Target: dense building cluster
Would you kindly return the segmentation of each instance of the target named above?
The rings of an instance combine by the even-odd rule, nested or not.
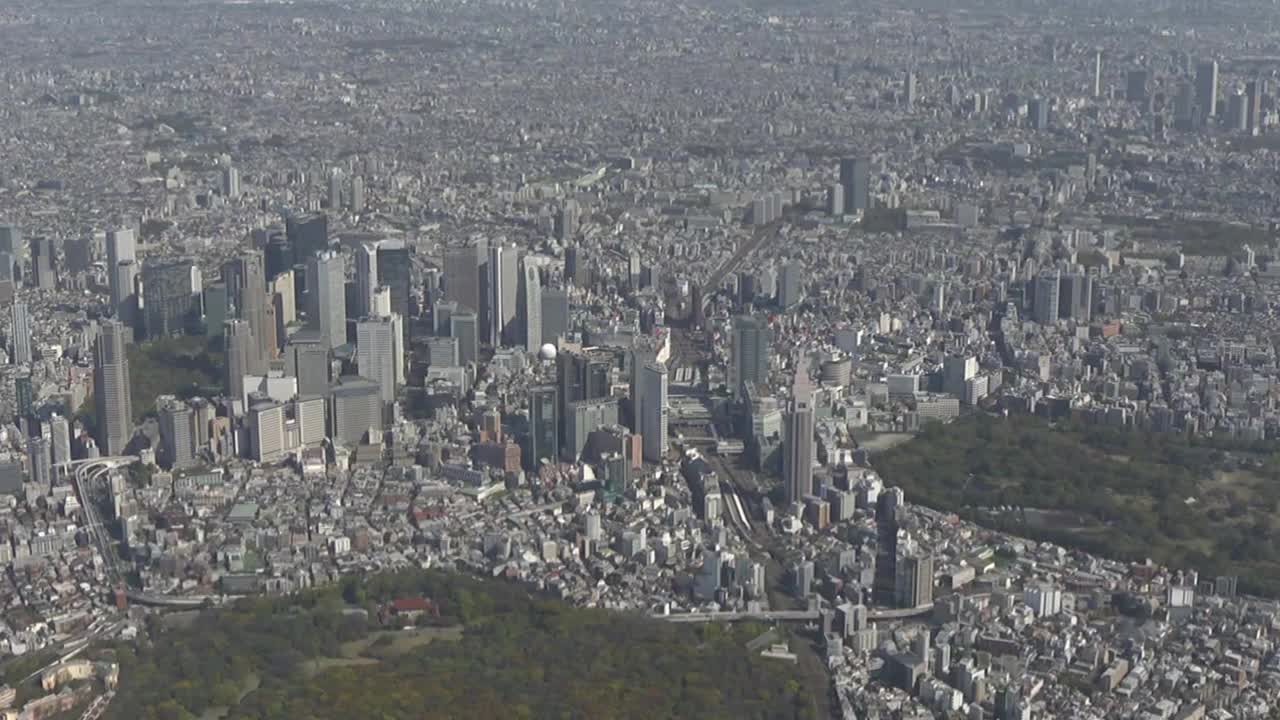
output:
[[[816,5],[415,3],[170,5],[164,13],[124,0],[83,8],[18,0],[0,11],[0,304],[0,566],[0,651],[16,656],[133,632],[143,607],[195,606],[239,595],[294,592],[358,572],[443,565],[527,582],[580,605],[640,610],[681,623],[759,618],[815,633],[813,648],[767,646],[780,663],[819,649],[832,678],[832,712],[851,718],[1256,718],[1277,703],[1276,606],[1236,595],[1233,578],[1116,562],[999,534],[909,504],[873,470],[875,452],[930,423],[977,411],[1245,441],[1277,439],[1280,150],[1273,7],[1257,2],[998,3],[980,8]]]

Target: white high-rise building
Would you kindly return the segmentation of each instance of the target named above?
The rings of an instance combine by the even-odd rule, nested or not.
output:
[[[342,256],[331,251],[314,254],[308,261],[306,286],[308,319],[308,327],[318,330],[327,342],[329,348],[336,348],[346,343],[345,276]]]
[[[397,388],[396,377],[396,366],[399,360],[395,339],[396,333],[396,324],[392,317],[368,318],[357,322],[357,359],[359,375],[378,384],[383,404],[389,404],[395,401]]]
[[[510,341],[517,314],[518,259],[515,249],[496,245],[489,248],[489,256],[487,265],[488,319],[488,338],[491,345],[495,347],[506,345]]]
[[[379,315],[374,310],[374,295],[379,286],[378,279],[378,247],[376,243],[366,243],[361,244],[355,255],[356,268],[355,275],[357,310],[357,317],[365,317]]]
[[[637,401],[644,460],[651,462],[660,462],[666,454],[668,443],[668,425],[669,413],[668,390],[668,375],[666,367],[659,363],[650,363],[637,370],[642,374]]]

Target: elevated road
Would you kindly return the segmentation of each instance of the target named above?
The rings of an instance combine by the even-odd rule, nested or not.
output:
[[[656,614],[651,617],[675,623],[694,623],[756,621],[777,622],[816,622],[820,616],[819,611],[813,610],[803,611],[777,611],[743,612],[729,611]],[[868,611],[868,621],[891,621],[924,616],[932,613],[933,605],[911,608],[889,609],[873,609]]]

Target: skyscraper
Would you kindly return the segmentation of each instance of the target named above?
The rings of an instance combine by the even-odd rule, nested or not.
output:
[[[1205,119],[1217,116],[1218,74],[1218,63],[1214,61],[1209,61],[1197,65],[1195,85],[1195,101],[1200,110],[1200,116]]]
[[[378,285],[390,288],[391,294],[391,312],[398,314],[407,327],[413,317],[412,296],[413,263],[411,250],[401,239],[380,241],[377,252],[377,275]]]
[[[1092,94],[1094,98],[1100,98],[1102,94],[1102,65],[1103,59],[1101,50],[1095,50],[1093,58],[1093,79]]]
[[[184,258],[150,261],[143,267],[143,288],[145,324],[148,337],[156,338],[184,334],[192,321],[196,297],[192,284],[192,270],[194,266],[191,260]]]
[[[27,365],[32,361],[31,334],[31,324],[26,303],[16,302],[12,305],[11,316],[12,322],[10,336],[12,347],[11,359],[14,364]]]
[[[227,166],[222,171],[222,195],[230,199],[238,198],[241,192],[240,187],[240,177],[238,168]]]
[[[30,479],[33,483],[44,485],[52,485],[53,479],[51,444],[49,438],[36,436],[28,439],[27,444],[27,452],[29,465]]]
[[[478,313],[481,309],[480,283],[478,274],[481,263],[478,246],[472,245],[446,249],[444,258],[445,284],[444,292],[446,300],[458,303],[458,305]]]
[[[573,239],[577,234],[579,223],[580,211],[576,200],[569,199],[565,201],[557,213],[554,224],[554,233],[557,239],[563,242]]]
[[[1052,325],[1059,319],[1060,307],[1060,272],[1055,270],[1041,273],[1034,281],[1034,300],[1032,309],[1035,322],[1042,325]]]
[[[1144,103],[1148,100],[1148,96],[1150,81],[1150,71],[1142,69],[1135,69],[1128,72],[1126,78],[1126,98],[1129,102]]]
[[[536,470],[543,461],[554,463],[559,459],[559,421],[557,397],[557,389],[553,386],[537,386],[529,390],[530,447],[529,459],[526,465],[528,470]]]
[[[329,347],[318,331],[303,329],[290,336],[285,345],[286,374],[297,379],[299,397],[323,396],[329,389],[331,373]]]
[[[1246,125],[1246,131],[1253,133],[1261,130],[1261,111],[1263,99],[1266,93],[1266,79],[1255,79],[1246,83],[1247,110]]]
[[[916,98],[917,75],[913,72],[907,72],[904,78],[904,97],[905,105],[908,110],[914,109]]]
[[[329,348],[336,348],[346,343],[346,321],[343,259],[340,254],[326,251],[312,256],[307,262],[307,293],[308,327],[318,330],[326,340]]]
[[[538,352],[544,340],[544,298],[538,269],[526,260],[521,267],[518,295],[517,309],[519,316],[520,338],[517,344],[522,345],[527,352]],[[558,334],[546,339],[554,341],[559,335]]]
[[[562,288],[544,288],[541,293],[541,336],[540,340],[544,343],[555,343],[569,332],[570,305],[568,292]],[[526,296],[525,302],[529,302]],[[528,283],[526,279],[526,288]]]
[[[807,375],[804,370],[798,370],[793,386],[793,395],[785,419],[785,429],[783,463],[783,479],[788,506],[801,502],[803,497],[813,493],[814,431],[814,412],[812,404],[812,392]]]
[[[362,176],[354,176],[351,181],[351,193],[349,199],[349,208],[354,213],[362,212],[365,206],[365,185]]]
[[[647,363],[643,367],[633,370],[641,375],[637,410],[639,431],[642,435],[643,457],[647,462],[660,462],[666,454],[668,443],[668,376],[666,367],[659,363]]]
[[[129,367],[126,351],[126,328],[120,321],[107,320],[102,323],[95,351],[95,371],[94,386],[99,448],[108,456],[122,455],[133,433],[133,420],[129,379]]]
[[[301,216],[291,216],[286,219],[286,239],[292,250],[292,265],[303,264],[316,253],[329,249],[327,216],[322,213]]]
[[[373,315],[374,294],[379,285],[378,279],[379,269],[377,243],[364,242],[356,249],[355,258],[355,283],[356,287],[357,317],[367,317]]]
[[[159,461],[165,468],[176,469],[185,468],[195,464],[196,456],[195,414],[188,404],[172,396],[157,399],[159,409],[160,453]]]
[[[49,436],[51,444],[52,459],[55,466],[65,464],[71,460],[70,431],[70,426],[66,417],[56,413],[51,416],[49,423]]]
[[[39,289],[57,289],[58,277],[54,242],[51,238],[40,236],[32,238],[30,242],[31,269],[31,285]]]
[[[16,256],[20,247],[22,246],[22,232],[17,226],[5,224],[0,224],[0,253],[4,253],[12,256]]]
[[[383,406],[377,384],[369,380],[355,376],[345,376],[332,386],[331,392],[329,425],[331,438],[335,444],[349,446],[362,442],[364,438],[374,434],[379,440],[383,424]]]
[[[740,316],[734,319],[729,374],[730,389],[735,397],[742,397],[745,387],[749,384],[764,383],[768,378],[770,345],[772,341],[772,331],[762,320],[751,316]]]
[[[127,328],[129,333],[128,340],[132,341],[132,335],[139,326],[138,311],[138,298],[136,290],[139,268],[138,263],[132,259],[125,259],[114,266],[112,294],[112,305],[116,318]]]
[[[343,179],[340,171],[336,168],[331,170],[328,179],[328,200],[327,207],[331,210],[340,210],[342,207],[342,191]]]
[[[846,211],[855,210],[868,210],[870,201],[870,160],[865,157],[841,159],[839,169],[839,182],[843,188],[844,202]]]
[[[464,365],[469,363],[476,362],[478,354],[478,340],[479,330],[477,314],[473,311],[465,310],[451,314],[450,320],[450,335],[458,341],[459,357],[459,362]]]
[[[519,260],[516,249],[499,245],[489,247],[487,291],[489,295],[487,306],[490,314],[487,320],[488,341],[492,346],[497,347],[515,343],[516,327],[518,275]],[[520,338],[520,344],[525,344],[525,338]]]
[[[396,400],[396,366],[399,361],[395,339],[395,322],[390,316],[366,318],[357,322],[357,361],[359,375],[378,384],[382,402],[387,406]]]
[[[805,274],[804,268],[801,263],[793,261],[783,265],[781,274],[778,301],[780,306],[785,310],[791,309],[803,300],[803,281]]]
[[[226,286],[233,317],[246,321],[254,340],[253,364],[251,369],[255,375],[264,372],[269,359],[275,354],[269,340],[274,336],[274,329],[271,325],[267,308],[268,302],[263,255],[255,251],[245,253],[224,263],[222,270],[223,281]]]
[[[902,557],[898,563],[896,588],[897,602],[900,607],[909,608],[925,607],[933,603],[934,557],[928,554],[911,554]]]
[[[120,262],[136,260],[136,238],[133,229],[116,229],[106,232],[106,247],[108,280],[113,307],[118,307],[122,297],[132,294],[134,288],[130,287],[122,291],[117,285],[117,277],[115,271]]]
[[[255,340],[248,322],[243,320],[233,319],[225,322],[224,337],[225,363],[225,392],[232,400],[242,402],[245,396],[244,377],[257,374],[257,361],[258,353]]]

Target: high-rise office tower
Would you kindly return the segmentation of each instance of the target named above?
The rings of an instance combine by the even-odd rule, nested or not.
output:
[[[1173,115],[1175,128],[1182,131],[1190,131],[1197,126],[1201,111],[1196,101],[1196,89],[1191,82],[1178,82],[1177,92],[1174,98],[1174,110]]]
[[[34,408],[34,386],[30,373],[25,373],[14,378],[15,402],[16,417],[21,420],[30,417]]]
[[[570,305],[568,292],[562,288],[544,288],[541,293],[541,343],[556,343],[569,332]],[[527,278],[524,282],[526,288],[528,284]],[[525,302],[529,302],[526,295]]]
[[[1034,279],[1033,319],[1040,325],[1052,325],[1059,319],[1060,307],[1060,271],[1045,271]]]
[[[1219,70],[1217,61],[1208,61],[1197,65],[1195,85],[1195,96],[1196,104],[1200,109],[1200,114],[1203,119],[1217,116],[1217,103]]]
[[[378,279],[379,269],[377,243],[366,242],[361,244],[356,250],[355,257],[355,277],[357,308],[357,317],[368,317],[373,315],[374,294],[379,285]]]
[[[299,397],[323,396],[328,391],[331,379],[330,349],[318,331],[304,329],[296,332],[288,338],[285,347],[286,374],[297,379]]]
[[[428,366],[441,368],[448,367],[456,367],[460,364],[459,359],[458,343],[455,337],[430,337],[427,342],[428,354]]]
[[[870,160],[865,157],[841,159],[839,169],[839,181],[844,191],[844,202],[846,211],[857,210],[866,211],[870,206]]]
[[[0,224],[0,253],[4,253],[13,256],[17,255],[19,250],[22,246],[22,235],[21,231],[17,226],[4,224]]]
[[[898,561],[896,590],[898,605],[905,608],[917,608],[931,605],[933,601],[934,557],[928,554],[911,554],[903,557]]]
[[[342,190],[343,180],[341,172],[337,168],[333,168],[330,173],[328,180],[328,208],[335,211],[342,208]]]
[[[119,321],[107,320],[102,323],[96,345],[94,387],[99,449],[107,456],[122,455],[133,434],[133,419],[129,379],[129,367],[126,351],[126,327]]]
[[[1250,80],[1246,85],[1247,108],[1246,129],[1250,133],[1261,131],[1261,111],[1263,99],[1266,93],[1266,80],[1262,79]]]
[[[489,342],[494,348],[515,343],[517,306],[519,258],[515,249],[498,245],[489,247],[487,290],[489,294],[487,305],[489,312],[487,329]],[[520,338],[520,344],[524,344],[524,338]]]
[[[391,311],[400,316],[407,327],[414,315],[412,301],[413,294],[412,275],[413,266],[411,250],[401,239],[383,240],[378,247],[377,277],[379,286],[390,288],[391,296]]]
[[[845,208],[844,187],[838,183],[834,183],[828,187],[827,194],[827,211],[830,216],[835,217],[842,216],[845,212]]]
[[[392,311],[391,290],[385,286],[380,286],[374,294],[374,304],[372,317],[386,320],[392,325],[394,346],[394,376],[397,387],[401,386],[406,382],[405,361],[406,345],[404,327],[404,320],[399,314]]]
[[[557,389],[553,386],[538,386],[529,389],[530,450],[525,469],[536,470],[543,461],[554,463],[559,459],[559,421],[557,397]]]
[[[554,224],[554,232],[557,239],[563,242],[573,239],[577,235],[579,223],[580,211],[576,201],[571,199],[565,201],[557,213]]]
[[[15,256],[11,254],[0,252],[0,302],[6,302],[10,300],[15,296],[17,277]]]
[[[666,367],[659,363],[647,363],[643,367],[632,370],[640,373],[641,381],[638,385],[637,411],[639,431],[642,435],[642,449],[644,460],[651,462],[661,462],[666,453],[668,445],[668,418],[669,414],[668,393],[668,376]]]
[[[801,263],[792,261],[787,263],[783,266],[780,278],[778,302],[784,310],[792,309],[803,300],[803,281],[806,271]]]
[[[66,417],[56,413],[51,416],[49,423],[49,435],[51,446],[52,461],[56,467],[71,461],[71,447],[70,443],[71,435],[70,425]]]
[[[51,445],[49,438],[36,436],[28,439],[27,446],[30,480],[34,483],[41,485],[50,485],[53,481],[53,475]]]
[[[590,284],[591,274],[586,251],[578,245],[571,245],[565,248],[565,281],[579,288],[585,288]]]
[[[254,339],[252,375],[263,373],[274,351],[270,341],[275,336],[267,308],[268,302],[263,255],[255,251],[245,253],[224,263],[222,270],[222,279],[227,288],[229,302],[234,317],[247,322]]]
[[[812,404],[812,390],[805,370],[798,370],[793,386],[793,394],[785,419],[785,430],[783,460],[783,479],[788,506],[800,502],[802,498],[813,493],[814,431],[814,412]]]
[[[39,289],[56,289],[58,281],[58,276],[54,242],[51,238],[40,236],[31,238],[30,245],[30,252],[32,272],[31,274],[32,286]]]
[[[518,344],[523,346],[527,352],[538,352],[544,340],[544,298],[538,268],[526,261],[522,265],[519,277],[519,281],[517,309],[519,317],[520,338]],[[547,339],[554,341],[558,334]]]
[[[114,270],[120,262],[136,260],[136,237],[133,229],[117,229],[106,232],[106,247],[108,279],[113,307],[118,307],[121,298],[132,293],[133,288],[129,287],[126,292],[122,292],[117,286],[117,280]]]
[[[223,196],[233,199],[239,197],[241,193],[240,186],[240,176],[238,168],[228,166],[222,169],[222,192]]]
[[[1058,300],[1058,317],[1064,319],[1074,319],[1081,323],[1087,323],[1091,321],[1092,313],[1092,279],[1088,274],[1081,272],[1064,274],[1060,276]]]
[[[329,424],[331,438],[336,445],[349,446],[362,442],[368,436],[379,440],[383,425],[383,406],[378,385],[369,380],[355,376],[344,376],[332,386],[329,407],[330,411]]]
[[[143,303],[146,330],[148,337],[156,338],[184,334],[191,325],[196,307],[196,295],[192,285],[192,271],[195,265],[189,258],[150,261],[144,266],[142,275]]]
[[[1227,120],[1228,128],[1237,132],[1242,132],[1247,129],[1248,119],[1248,97],[1239,93],[1229,96],[1228,101],[1228,116]]]
[[[1143,69],[1135,69],[1128,72],[1126,78],[1126,98],[1129,102],[1142,103],[1147,103],[1150,81],[1150,71]]]
[[[400,360],[398,356],[395,339],[395,322],[390,316],[361,319],[357,324],[357,361],[359,375],[378,384],[382,402],[388,406],[395,401],[397,388],[396,379],[396,367]]]
[[[160,462],[165,468],[178,469],[193,466],[196,461],[196,450],[195,415],[189,404],[171,396],[158,399],[160,442]]]
[[[917,81],[917,75],[913,72],[907,72],[904,78],[904,97],[905,105],[908,110],[914,109],[916,99]]]
[[[465,310],[451,314],[450,320],[450,335],[458,341],[459,363],[465,365],[476,361],[478,354],[478,345],[479,327],[477,314],[473,311]]]
[[[138,310],[138,297],[136,289],[139,271],[138,263],[132,259],[126,259],[115,265],[113,274],[114,282],[112,289],[112,305],[116,318],[128,329],[130,338],[139,325]]]
[[[307,264],[307,293],[308,327],[319,331],[326,340],[330,348],[336,348],[346,343],[346,322],[343,257],[336,252],[322,252],[311,257]]]
[[[365,206],[365,185],[362,176],[354,176],[351,181],[351,192],[349,200],[349,208],[354,213],[359,213],[363,211]]]
[[[248,409],[247,425],[249,444],[249,457],[255,461],[262,463],[275,463],[283,460],[288,446],[285,427],[286,417],[286,409],[284,404],[274,401],[254,401]]]
[[[322,213],[310,214],[312,215],[294,216],[286,217],[286,239],[292,251],[292,265],[303,264],[316,253],[327,250],[329,246],[327,216]]]
[[[225,366],[225,393],[234,401],[243,401],[245,396],[244,377],[258,374],[257,360],[259,353],[249,323],[243,320],[233,319],[226,322],[224,332]]]
[[[67,273],[74,275],[88,270],[94,259],[93,244],[93,237],[89,234],[84,234],[78,237],[67,240],[64,244],[64,260]]]
[[[478,313],[481,309],[480,283],[478,274],[481,263],[478,246],[473,245],[462,247],[450,248],[445,251],[444,263],[445,279],[444,295],[446,300],[456,302],[459,306]]]
[[[1100,98],[1102,94],[1102,67],[1103,59],[1101,50],[1095,50],[1093,58],[1093,79],[1092,94],[1094,98]]]
[[[772,331],[762,320],[749,316],[740,316],[734,319],[729,374],[730,389],[735,397],[741,398],[747,385],[752,384],[765,383],[768,378],[770,348],[772,341]]]
[[[276,227],[267,229],[267,240],[264,244],[262,249],[264,261],[265,278],[268,283],[272,282],[275,278],[284,273],[292,270],[294,265],[293,250],[289,243],[288,236],[283,228]]]
[[[22,302],[14,302],[11,309],[11,326],[10,337],[12,348],[11,359],[14,364],[21,365],[31,364],[32,358],[31,335],[31,323],[26,303]]]
[[[1037,97],[1031,99],[1028,103],[1028,119],[1031,129],[1041,131],[1048,129],[1049,123],[1049,104],[1046,99]]]

